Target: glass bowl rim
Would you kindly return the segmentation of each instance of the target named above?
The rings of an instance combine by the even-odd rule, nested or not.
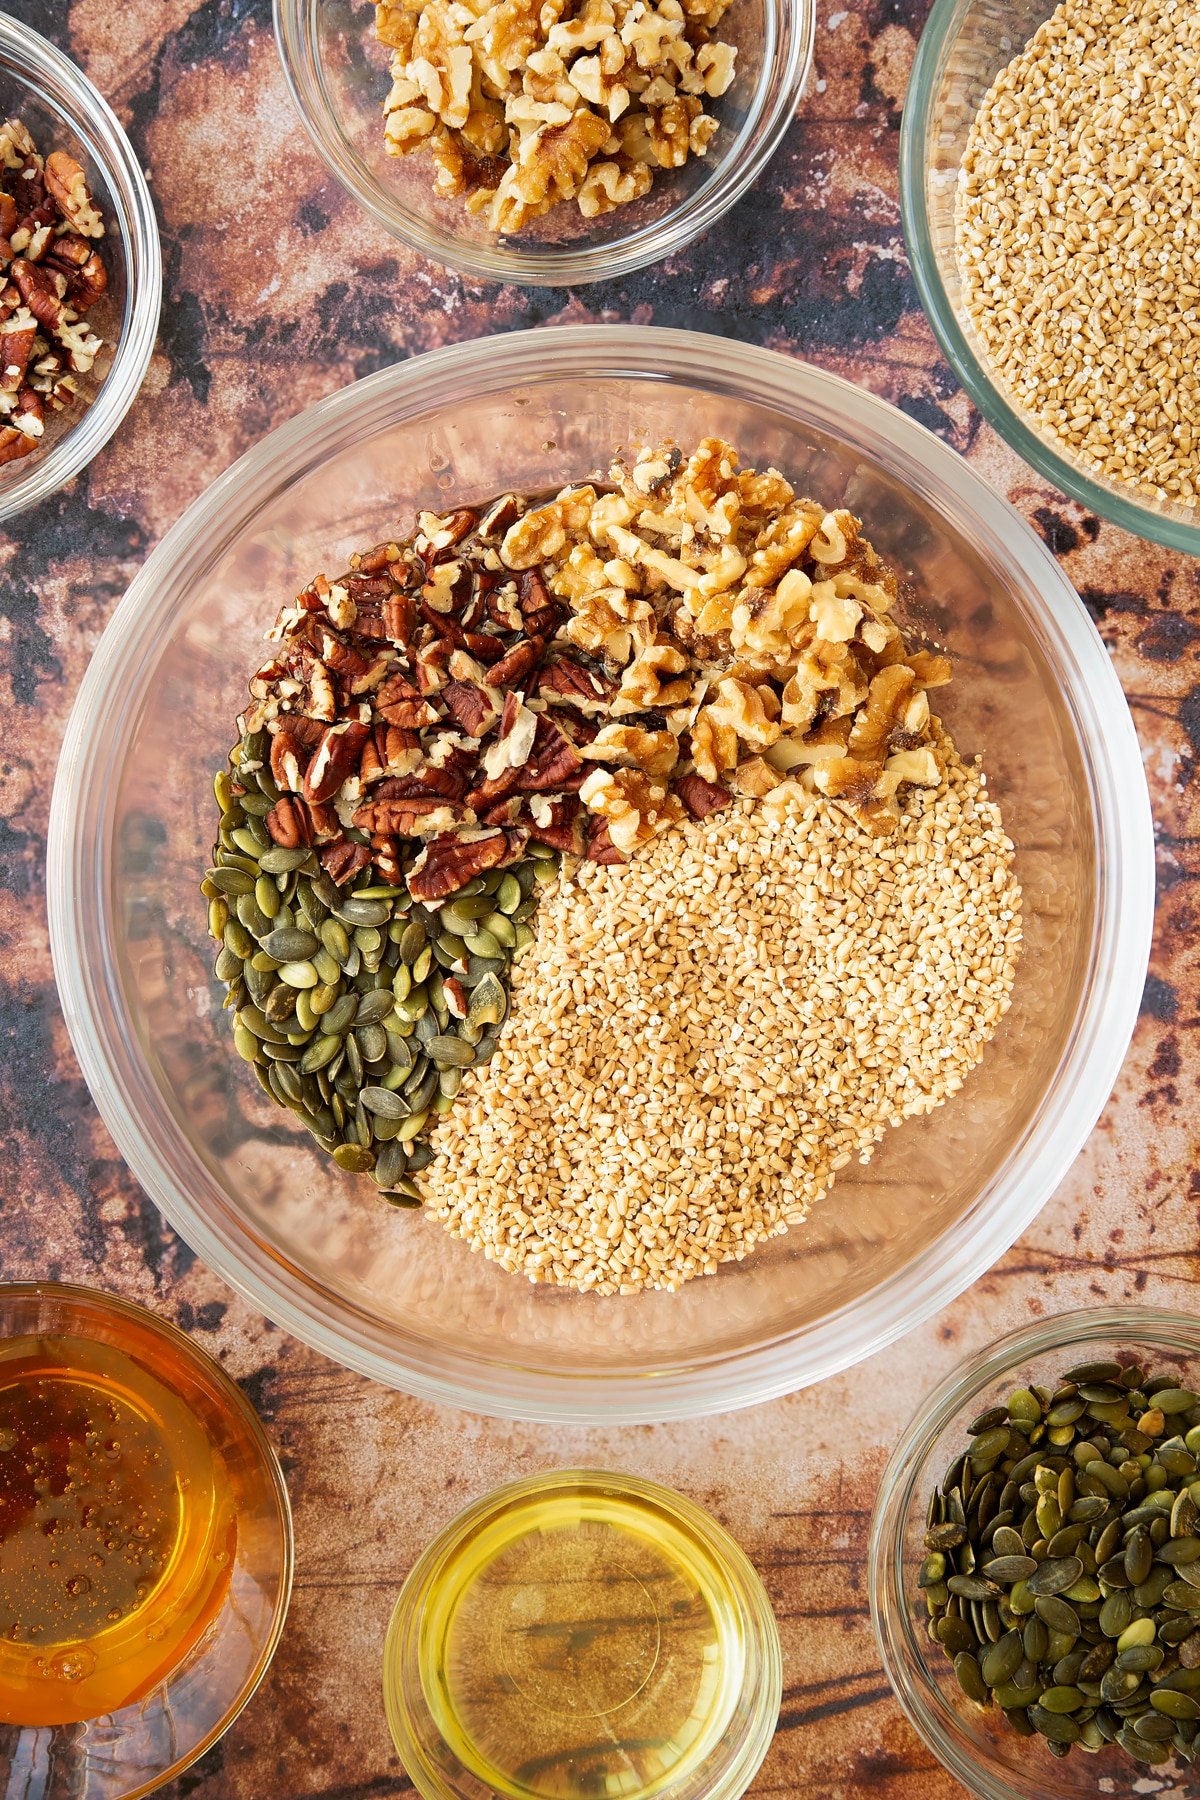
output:
[[[289,1608],[294,1574],[294,1530],[290,1499],[278,1455],[248,1397],[220,1363],[171,1320],[122,1295],[76,1283],[46,1280],[0,1282],[0,1318],[12,1300],[41,1298],[79,1304],[102,1314],[134,1319],[199,1362],[245,1424],[266,1475],[280,1531],[280,1587],[271,1626],[247,1680],[221,1716],[200,1741],[151,1780],[127,1791],[122,1800],[141,1800],[188,1770],[224,1737],[256,1693],[272,1663],[281,1638]]]
[[[0,13],[0,57],[10,63],[17,78],[36,91],[40,82],[52,89],[54,98],[102,168],[109,188],[119,194],[128,214],[128,228],[119,239],[127,283],[126,311],[112,364],[91,403],[44,455],[32,453],[32,468],[0,489],[0,521],[12,518],[59,490],[87,467],[118,429],[142,387],[155,346],[159,322],[163,273],[159,229],[145,174],[114,111],[88,77],[54,44],[16,18]]]
[[[1077,1309],[1022,1325],[989,1344],[954,1367],[918,1407],[888,1459],[877,1490],[867,1552],[867,1590],[875,1641],[886,1678],[905,1716],[933,1755],[965,1788],[987,1800],[1029,1800],[1029,1790],[983,1769],[964,1753],[942,1722],[942,1713],[923,1668],[913,1674],[908,1639],[912,1622],[905,1606],[904,1534],[923,1462],[956,1413],[992,1384],[1038,1357],[1102,1341],[1180,1349],[1200,1358],[1200,1317],[1169,1309],[1115,1304]]]
[[[899,187],[902,230],[920,303],[940,348],[965,391],[986,421],[1035,471],[1089,511],[1139,537],[1200,557],[1200,507],[1196,507],[1196,524],[1161,514],[1135,498],[1099,483],[1058,452],[1009,403],[972,346],[949,299],[933,249],[925,184],[936,121],[935,106],[937,76],[944,50],[977,0],[935,0],[918,44],[902,113],[899,153]]]
[[[653,1421],[709,1414],[773,1398],[851,1366],[921,1323],[984,1272],[1027,1226],[1065,1174],[1109,1096],[1137,1015],[1153,920],[1154,864],[1150,807],[1136,734],[1111,661],[1080,600],[1037,534],[955,452],[896,408],[835,376],[779,353],[701,334],[652,327],[595,325],[543,328],[461,343],[390,366],[322,400],[263,439],[195,500],[135,576],[92,656],[67,726],[50,809],[47,886],[51,946],[65,1020],[85,1077],[124,1158],[166,1217],[204,1260],[257,1308],[341,1365],[439,1403],[520,1419]],[[960,1218],[933,1247],[938,1282],[926,1288],[928,1256],[861,1298],[788,1335],[650,1372],[566,1372],[519,1360],[472,1361],[460,1347],[437,1346],[450,1371],[432,1367],[428,1343],[398,1346],[395,1329],[314,1282],[240,1224],[228,1233],[197,1204],[179,1159],[182,1139],[150,1149],[125,1064],[135,1064],[147,1105],[154,1101],[110,977],[81,957],[78,946],[107,923],[108,821],[117,746],[188,576],[216,557],[266,500],[319,462],[345,430],[360,438],[380,425],[476,394],[588,377],[699,385],[788,413],[822,399],[832,422],[848,423],[863,456],[887,459],[908,450],[908,486],[940,508],[954,500],[968,508],[976,543],[1030,595],[1075,704],[1073,717],[1093,777],[1092,814],[1107,859],[1100,879],[1092,973],[1075,1026],[1031,1133],[987,1189],[985,1215],[969,1233]],[[856,1311],[858,1336],[844,1328]]]
[[[765,1758],[775,1734],[782,1700],[782,1649],[778,1622],[762,1577],[741,1544],[715,1515],[686,1493],[656,1479],[592,1465],[572,1465],[539,1471],[492,1487],[457,1511],[421,1549],[404,1579],[388,1620],[383,1653],[383,1698],[389,1733],[410,1782],[420,1794],[453,1800],[455,1792],[430,1765],[411,1722],[415,1712],[429,1710],[422,1694],[415,1707],[403,1698],[402,1670],[409,1631],[419,1625],[427,1587],[448,1553],[506,1503],[572,1484],[639,1497],[677,1515],[718,1564],[734,1592],[758,1654],[757,1687],[749,1690],[754,1703],[751,1717],[734,1754],[720,1771],[707,1774],[706,1800],[740,1800]],[[413,1765],[420,1769],[424,1782],[417,1783]],[[693,1780],[705,1772],[695,1770]]]
[[[622,277],[679,252],[722,217],[758,176],[774,154],[793,119],[813,66],[816,23],[816,0],[764,0],[766,8],[787,30],[782,70],[768,88],[763,82],[721,173],[660,218],[606,243],[523,247],[502,242],[473,244],[400,203],[370,174],[359,155],[342,148],[319,75],[319,59],[308,56],[321,0],[273,0],[274,35],[289,94],[303,127],[329,171],[343,188],[384,230],[439,265],[476,278],[525,286],[575,286]]]

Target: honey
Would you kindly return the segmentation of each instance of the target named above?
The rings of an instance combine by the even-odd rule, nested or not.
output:
[[[400,1598],[385,1660],[385,1697],[396,1743],[410,1778],[422,1794],[439,1797],[488,1791],[499,1800],[637,1800],[727,1792],[720,1768],[761,1698],[770,1706],[770,1683],[761,1680],[761,1618],[746,1601],[750,1585],[758,1591],[770,1634],[775,1631],[753,1570],[714,1521],[675,1495],[628,1477],[603,1477],[584,1470],[520,1484],[478,1505],[423,1557]]]
[[[0,1340],[0,1721],[21,1726],[47,1726],[93,1719],[140,1700],[177,1666],[218,1615],[228,1590],[238,1532],[234,1496],[224,1461],[184,1396],[190,1386],[185,1351],[165,1339],[154,1346],[154,1370],[115,1343],[66,1334],[16,1336]]]

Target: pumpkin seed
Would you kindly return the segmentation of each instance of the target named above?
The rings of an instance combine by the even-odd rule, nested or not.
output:
[[[356,1022],[359,1027],[382,1024],[392,1012],[394,1008],[394,996],[389,988],[378,988],[371,990],[363,995],[359,1002]]]
[[[333,1152],[334,1161],[344,1170],[355,1173],[364,1173],[374,1168],[375,1156],[370,1149],[346,1142],[338,1146]]]
[[[282,927],[271,931],[260,941],[263,949],[282,964],[308,960],[319,950],[319,940],[313,933],[294,927]]]
[[[319,1037],[305,1053],[301,1060],[300,1066],[303,1073],[312,1074],[326,1067],[340,1051],[342,1047],[342,1039],[335,1034],[327,1033]]]
[[[367,1086],[362,1088],[359,1097],[361,1103],[370,1112],[385,1118],[399,1119],[410,1116],[412,1109],[408,1101],[401,1095],[381,1086]]]
[[[260,869],[267,874],[286,874],[298,869],[309,860],[311,853],[307,848],[286,848],[282,846],[275,846],[263,851],[258,860]]]

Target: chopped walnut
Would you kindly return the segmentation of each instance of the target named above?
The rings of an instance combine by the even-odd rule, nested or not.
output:
[[[691,156],[704,156],[719,124],[703,104],[724,94],[735,79],[737,49],[713,36],[731,0],[710,0],[701,7],[660,0],[575,0],[573,17],[562,17],[572,0],[474,0],[469,8],[450,0],[382,0],[376,8],[376,36],[391,50],[391,89],[384,102],[386,151],[400,157],[430,145],[438,191],[458,195],[499,234],[517,233],[555,206],[573,200],[585,218],[597,217],[648,194],[657,170],[680,167]]]
[[[627,854],[682,818],[685,812],[676,796],[663,784],[638,771],[597,769],[586,780],[580,790],[580,798],[588,808],[605,819],[612,844],[618,850]]]

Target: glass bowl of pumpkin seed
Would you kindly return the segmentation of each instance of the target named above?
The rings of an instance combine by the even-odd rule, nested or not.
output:
[[[904,1712],[939,1761],[982,1800],[1039,1800],[1152,1792],[1163,1800],[1196,1792],[1192,1763],[1200,1754],[1200,1321],[1186,1315],[1132,1306],[1058,1315],[1012,1333],[959,1367],[925,1402],[892,1454],[879,1490],[869,1549],[869,1599],[882,1663]]]

